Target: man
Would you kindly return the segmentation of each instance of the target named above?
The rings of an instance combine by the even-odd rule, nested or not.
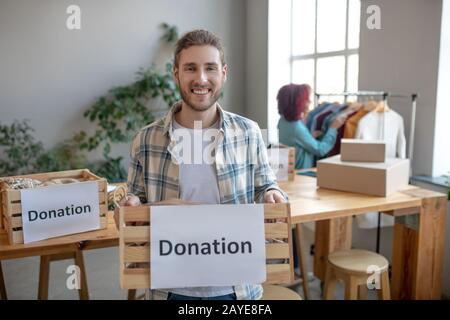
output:
[[[200,203],[227,204],[262,202],[270,203],[285,202],[286,196],[277,186],[274,175],[268,163],[266,151],[259,127],[256,123],[243,117],[222,110],[217,101],[221,95],[228,71],[221,42],[214,34],[204,30],[195,30],[185,35],[177,42],[174,59],[173,76],[181,92],[182,100],[174,105],[165,117],[141,129],[133,140],[131,151],[131,161],[128,176],[128,189],[130,193],[123,201],[123,205],[138,205],[142,203],[152,203],[170,199],[178,199]],[[262,287],[258,285],[243,285],[245,286],[225,287],[177,288],[154,292],[154,297],[173,299],[259,299],[262,295]],[[210,139],[204,137],[211,132]]]

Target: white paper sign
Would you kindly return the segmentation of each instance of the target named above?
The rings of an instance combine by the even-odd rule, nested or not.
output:
[[[276,175],[277,181],[288,181],[289,158],[289,148],[269,148],[267,150],[269,163],[272,169]]]
[[[78,183],[21,190],[22,219],[23,225],[24,243],[28,243],[50,238],[93,230],[99,229],[100,225],[99,191],[97,182],[85,182]]]
[[[151,289],[207,286],[224,286],[244,284],[258,284],[266,281],[266,267],[264,221],[264,208],[262,204],[244,204],[240,205],[209,205],[175,206],[156,206],[151,208]]]

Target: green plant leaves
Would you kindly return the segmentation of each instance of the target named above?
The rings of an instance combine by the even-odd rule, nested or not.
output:
[[[0,175],[18,175],[35,172],[37,158],[44,152],[43,144],[35,139],[35,134],[34,129],[30,127],[28,120],[19,121],[15,120],[12,124],[8,126],[0,123],[0,147],[3,151],[4,156],[0,156]]]
[[[163,34],[162,39],[169,43],[175,43],[178,39],[178,28],[175,26],[171,26],[166,23],[162,23],[160,26],[164,31],[164,36]]]

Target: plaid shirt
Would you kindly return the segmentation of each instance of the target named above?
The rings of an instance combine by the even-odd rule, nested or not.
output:
[[[215,156],[215,160],[221,204],[240,204],[259,202],[264,202],[264,193],[270,189],[277,189],[287,198],[286,194],[278,188],[275,176],[268,163],[266,148],[263,141],[260,129],[255,122],[235,114],[225,111],[218,107],[220,115],[219,132]],[[180,110],[182,103],[178,103],[173,106],[165,117],[141,129],[134,138],[131,149],[131,160],[128,175],[128,190],[139,197],[142,203],[150,203],[157,202],[172,198],[179,198],[179,165],[181,158],[181,144],[173,136],[172,121],[174,114]],[[234,287],[237,298],[253,300],[260,299],[262,295],[262,287],[258,285],[243,285]]]

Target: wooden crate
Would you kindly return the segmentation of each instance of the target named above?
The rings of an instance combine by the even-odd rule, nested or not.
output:
[[[281,148],[288,148],[289,150],[289,160],[288,177],[288,181],[293,181],[295,177],[295,148],[293,147],[288,146],[284,145],[280,145]]]
[[[293,181],[295,178],[295,148],[293,147],[282,144],[277,144],[279,145],[275,145],[271,146],[271,149],[288,149],[288,181]]]
[[[22,218],[21,195],[20,190],[10,189],[6,188],[5,184],[0,182],[0,197],[1,201],[0,212],[0,220],[2,220],[3,227],[7,231],[10,244],[20,244],[24,243],[22,227]],[[107,195],[107,180],[99,177],[95,175],[86,169],[81,169],[79,170],[75,170],[56,172],[33,174],[10,177],[6,178],[29,178],[44,181],[49,179],[66,178],[73,178],[85,181],[97,181],[99,190],[100,220],[100,228],[103,229],[107,228],[107,214],[108,210]]]
[[[119,222],[120,230],[119,234],[120,270],[120,285],[122,289],[150,289],[150,223],[151,207],[146,205],[135,207],[121,207],[116,211],[119,215]],[[267,277],[265,284],[291,284],[294,280],[291,222],[290,217],[290,208],[289,204],[284,203],[282,204],[264,204],[265,228],[265,238],[271,242],[266,243]]]

